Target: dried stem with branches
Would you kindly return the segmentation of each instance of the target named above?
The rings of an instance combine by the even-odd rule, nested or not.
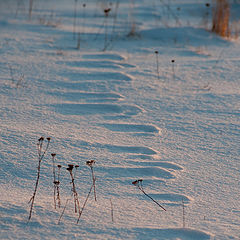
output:
[[[94,193],[95,201],[97,201],[96,194],[96,189],[95,185],[96,179],[95,174],[94,176],[93,166],[95,163],[95,161],[93,160],[89,161],[87,161],[86,164],[87,165],[90,167],[92,178],[92,182],[94,190]]]
[[[146,196],[149,198],[155,203],[162,209],[165,211],[167,210],[162,206],[155,200],[150,196],[143,190],[143,186],[142,184],[143,180],[141,179],[137,179],[139,180],[135,180],[135,181],[131,183],[136,186],[137,186],[140,191]]]
[[[30,210],[29,214],[28,221],[30,221],[32,214],[32,213],[34,202],[36,195],[39,182],[40,176],[40,172],[41,162],[45,155],[48,149],[51,138],[49,136],[47,139],[47,144],[45,149],[43,152],[43,146],[44,138],[42,137],[38,139],[38,144],[37,142],[38,150],[38,166],[37,179],[35,184],[35,188],[32,196],[29,201],[29,205],[31,202]]]

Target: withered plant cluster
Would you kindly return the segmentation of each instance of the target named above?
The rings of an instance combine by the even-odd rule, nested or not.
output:
[[[83,211],[86,205],[93,188],[94,190],[94,198],[97,202],[96,191],[96,187],[95,185],[96,179],[93,168],[96,161],[92,160],[86,162],[86,165],[90,167],[91,177],[91,181],[92,181],[90,190],[88,193],[86,198],[81,207],[77,190],[75,181],[77,172],[79,165],[68,164],[68,167],[65,169],[69,172],[71,180],[71,189],[74,205],[74,213],[78,213],[77,224],[81,217]],[[37,143],[38,159],[37,177],[35,185],[33,194],[29,201],[30,208],[28,219],[29,222],[31,218],[36,195],[39,184],[40,179],[41,165],[42,161],[46,154],[48,150],[51,138],[50,137],[46,138],[47,142],[45,143],[44,137],[39,138]],[[55,161],[57,153],[51,153],[52,161],[53,183],[54,190],[53,191],[53,200],[55,209],[59,208],[60,210],[61,206],[60,189],[60,172],[62,168],[61,164],[56,165]],[[67,199],[60,216],[58,220],[58,224],[59,224],[63,216],[66,209],[68,203],[70,199]],[[57,166],[57,171],[55,170]]]
[[[62,168],[61,164],[56,165],[56,153],[51,153],[52,162],[53,184],[53,200],[55,209],[62,209],[61,213],[58,220],[58,224],[60,223],[69,202],[73,198],[74,213],[77,214],[77,219],[76,223],[78,224],[91,194],[93,191],[94,200],[97,201],[96,186],[96,177],[94,171],[95,160],[86,161],[86,165],[89,167],[91,176],[91,186],[89,191],[85,199],[82,204],[80,203],[79,196],[76,185],[76,178],[79,167],[79,165],[70,164],[65,168],[70,176],[71,194],[71,198],[69,197],[66,201],[65,205],[63,207],[61,203],[60,192],[60,172]],[[50,145],[51,138],[49,137],[45,139],[42,137],[38,139],[37,146],[38,161],[37,176],[33,194],[29,201],[30,208],[28,219],[29,222],[32,216],[33,208],[38,187],[40,178],[41,164],[44,157],[45,157]],[[147,194],[143,188],[143,179],[139,179],[132,182],[132,184],[136,186],[142,193],[150,199],[162,209],[165,211],[167,210],[155,200],[151,196]],[[113,223],[114,221],[112,200],[110,198],[111,213],[111,217]],[[185,226],[185,212],[183,215],[184,220],[182,225]],[[183,211],[184,213],[184,206]]]

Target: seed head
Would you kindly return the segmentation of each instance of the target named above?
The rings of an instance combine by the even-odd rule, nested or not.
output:
[[[58,168],[60,169],[62,166],[61,165],[57,165]]]
[[[73,164],[68,164],[68,168],[67,169],[68,171],[72,171],[72,170],[74,166]]]
[[[50,141],[51,139],[52,138],[48,137],[47,140]]]
[[[40,141],[44,141],[44,137],[40,137],[38,140],[40,143]]]
[[[105,9],[104,10],[104,11],[106,18],[111,10],[111,8],[107,8]]]
[[[158,54],[158,51],[156,49],[155,54]]]
[[[143,179],[139,179],[134,181],[133,180],[132,184],[137,186],[139,183],[142,183]]]
[[[91,161],[86,161],[86,165],[90,166],[91,167],[95,164],[95,160],[89,160]]]
[[[137,185],[138,184],[138,180],[136,180],[132,182],[133,185]]]
[[[51,153],[51,156],[54,157],[56,156],[56,153]]]

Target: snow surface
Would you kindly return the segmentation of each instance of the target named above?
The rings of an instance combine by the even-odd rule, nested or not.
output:
[[[0,217],[1,239],[193,239],[240,239],[239,177],[240,131],[240,41],[222,39],[209,32],[211,11],[205,5],[205,1],[188,0],[168,1],[147,0],[129,1],[87,1],[83,8],[84,1],[77,1],[76,35],[74,40],[74,1],[54,0],[34,1],[32,19],[28,21],[28,1],[20,0],[0,1],[0,80],[0,150]],[[97,203],[92,192],[79,222],[75,224],[79,214],[75,214],[69,174],[66,169],[68,164],[80,164],[75,180],[81,207],[91,187],[91,172],[86,164],[87,160],[96,160],[95,166]],[[41,164],[40,181],[31,219],[28,223],[29,206],[28,202],[32,196],[37,175],[37,141],[42,137],[51,137],[49,149]],[[56,153],[56,164],[62,164],[60,180],[61,209],[54,210],[52,161],[50,153]],[[164,211],[142,193],[131,182],[138,179],[143,179],[144,190],[168,211]],[[59,225],[58,220],[67,199],[70,199]],[[112,8],[108,17],[104,17],[104,8]],[[76,49],[78,33],[80,31],[80,49]],[[233,13],[240,12],[239,4],[235,4]],[[183,227],[183,205],[184,201],[185,223]],[[157,74],[157,57],[159,65]]]

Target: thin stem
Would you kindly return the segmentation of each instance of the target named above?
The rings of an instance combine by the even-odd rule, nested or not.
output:
[[[54,183],[54,207],[56,210],[56,185]]]
[[[111,217],[113,223],[114,221],[114,214],[112,201],[110,198],[111,211]]]
[[[183,224],[183,228],[185,228],[185,208],[183,198],[182,200],[182,208],[183,214],[182,212],[183,216],[183,220],[182,218]]]
[[[58,206],[60,209],[61,205],[60,194],[59,186],[56,187],[57,193]]]
[[[46,148],[42,155],[41,156],[42,149],[44,138],[41,137],[39,140],[38,145],[38,156],[39,154],[38,161],[38,166],[37,179],[35,184],[35,188],[33,194],[34,195],[30,198],[29,203],[31,202],[30,210],[29,214],[28,221],[30,221],[32,214],[33,207],[36,194],[38,185],[39,184],[40,174],[41,162],[49,146],[50,140],[50,138],[47,138],[48,141],[47,144]]]
[[[34,202],[36,194],[39,181],[40,175],[40,166],[41,160],[39,160],[38,168],[37,179],[35,185],[35,187],[33,195],[29,201],[29,203],[31,202],[30,210],[29,214],[28,221],[30,221],[32,213],[33,207]]]
[[[74,203],[75,209],[75,213],[77,213],[77,207],[80,214],[80,204],[78,198],[78,194],[77,194],[75,185],[74,178],[72,172],[72,170],[70,171],[69,172],[72,179],[72,184],[73,188],[72,189],[74,197]]]
[[[54,159],[56,155],[57,154],[52,153],[51,156],[52,154],[52,162],[53,172],[53,176],[54,180],[53,178],[54,188],[54,197],[53,195],[54,199],[54,207],[56,210],[56,184],[57,186],[56,178],[55,167],[55,163]]]
[[[92,175],[93,186],[94,188],[94,193],[95,201],[97,201],[96,194],[96,190],[95,183],[96,179],[94,175],[93,168],[94,167],[90,166]]]
[[[106,16],[105,30],[105,34],[104,47],[103,51],[105,51],[107,47],[108,33],[108,20],[107,22],[108,16]]]
[[[116,2],[116,4],[115,11],[113,24],[112,31],[111,40],[109,41],[113,41],[113,38],[115,31],[117,20],[117,16],[119,5],[119,0]]]
[[[77,221],[77,225],[81,217],[83,211],[85,207],[91,193],[92,189],[94,185],[95,184],[92,184],[88,194],[83,205],[82,209],[79,214],[78,220]]]
[[[29,0],[29,20],[31,20],[32,12],[33,4],[33,0]]]
[[[13,71],[13,70],[10,64],[8,64],[9,69],[12,82],[13,84],[15,81]]]
[[[174,69],[175,60],[170,61],[172,62],[172,72],[173,80],[175,80],[175,67]]]
[[[160,79],[159,72],[159,64],[158,55],[158,51],[155,51],[156,57],[157,71],[158,81]]]
[[[60,173],[61,165],[58,165],[58,170],[57,181],[58,183],[56,187],[57,193],[58,207],[60,208],[61,207],[60,192],[59,183],[60,185]]]
[[[67,199],[65,205],[61,214],[58,221],[58,223],[59,225],[62,217],[63,217],[65,210],[67,206],[67,204],[69,200],[70,199]]]
[[[142,189],[139,187],[140,190],[148,197],[154,202],[161,208],[166,211],[166,209],[162,206],[150,196]]]
[[[139,180],[135,183],[137,183],[137,187],[141,190],[140,191],[144,192],[142,193],[148,197],[161,208],[166,211],[166,209],[162,206],[150,196],[143,190],[142,181],[143,180],[139,181]],[[139,184],[140,182],[140,186]]]
[[[76,24],[77,10],[77,0],[75,0],[74,7],[74,14],[73,29],[73,39],[75,39],[76,31]]]

